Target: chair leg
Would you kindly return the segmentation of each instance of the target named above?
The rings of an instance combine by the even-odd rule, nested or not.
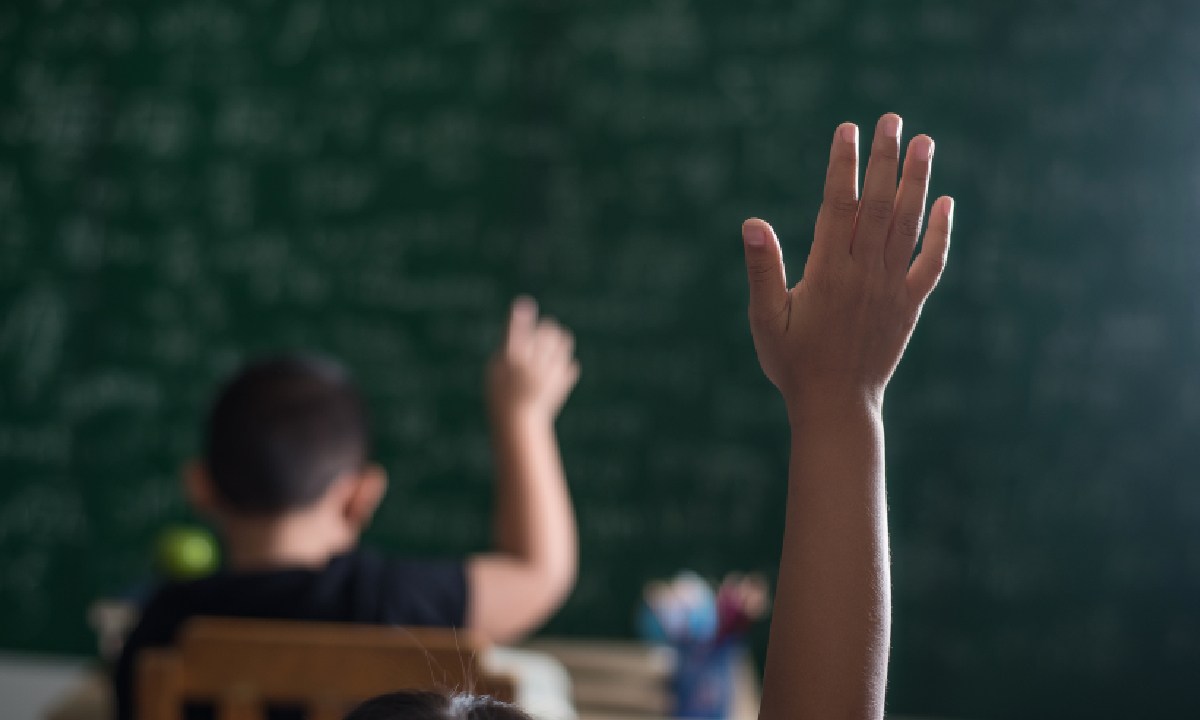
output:
[[[177,659],[166,651],[154,648],[143,650],[138,659],[139,680],[136,690],[136,719],[141,720],[183,720],[180,699],[180,686],[182,669]]]
[[[239,692],[235,691],[220,697],[217,708],[217,720],[267,720],[265,704],[251,692]]]

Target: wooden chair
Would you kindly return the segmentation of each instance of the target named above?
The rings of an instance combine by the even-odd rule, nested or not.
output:
[[[138,720],[181,720],[184,700],[211,702],[217,709],[217,720],[264,720],[266,702],[305,706],[309,720],[341,720],[351,706],[371,697],[398,690],[470,691],[513,702],[516,684],[511,677],[486,675],[478,657],[487,644],[469,632],[426,628],[412,629],[350,624],[210,618],[196,618],[186,623],[173,649],[143,649],[137,663],[137,700]]]

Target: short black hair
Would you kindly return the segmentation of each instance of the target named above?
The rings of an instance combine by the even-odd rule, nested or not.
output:
[[[532,720],[529,715],[516,706],[497,700],[489,696],[459,693],[451,694],[422,691],[403,691],[378,696],[358,706],[344,720]]]
[[[310,505],[324,495],[335,479],[347,472],[363,469],[369,453],[368,426],[364,405],[347,372],[336,362],[315,356],[287,355],[252,361],[239,370],[220,391],[207,420],[204,459],[215,490],[226,509],[244,515],[273,516]]]

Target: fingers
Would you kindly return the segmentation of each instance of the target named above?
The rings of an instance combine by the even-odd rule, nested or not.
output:
[[[574,339],[573,334],[553,318],[544,317],[539,319],[537,302],[528,296],[518,296],[512,303],[504,345],[505,354],[510,360],[531,363],[536,367],[546,367],[550,365],[567,365],[573,357]]]
[[[573,355],[574,347],[574,338],[571,332],[552,319],[544,319],[537,326],[533,340],[532,361],[529,366],[537,383],[553,398],[551,405],[557,408],[577,383],[580,372],[580,365]]]
[[[843,123],[836,130],[832,141],[822,204],[817,219],[815,237],[812,252],[818,254],[849,253],[859,201],[858,190],[858,127],[852,123]]]
[[[925,234],[921,249],[908,272],[906,280],[910,295],[919,307],[925,300],[938,282],[946,262],[953,219],[954,203],[952,198],[944,196],[935,201],[930,214],[929,226]]]
[[[537,317],[538,309],[536,301],[531,297],[522,295],[514,299],[511,307],[509,321],[506,332],[504,347],[505,354],[511,358],[518,358],[527,354],[529,343],[537,324]]]
[[[887,241],[886,256],[886,265],[902,275],[909,267],[923,221],[934,148],[932,139],[925,135],[918,135],[910,141],[905,157],[903,173],[895,201],[890,234]]]
[[[536,328],[533,340],[533,348],[532,352],[535,365],[542,367],[546,367],[554,365],[565,365],[569,363],[573,355],[574,340],[573,335],[556,321],[552,319],[543,319]]]
[[[896,195],[900,147],[901,118],[892,112],[881,117],[876,127],[870,158],[867,167],[852,245],[852,254],[857,258],[878,258],[881,263],[892,218]]]
[[[564,394],[571,391],[577,384],[581,374],[581,368],[580,363],[576,360],[572,360],[566,368],[561,381],[561,390]]]
[[[752,324],[777,322],[784,317],[787,310],[789,297],[783,260],[779,243],[771,226],[763,220],[752,218],[743,223],[742,230],[749,285],[749,316]]]

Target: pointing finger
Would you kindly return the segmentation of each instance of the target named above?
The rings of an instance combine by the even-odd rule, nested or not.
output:
[[[529,341],[533,335],[537,322],[537,316],[538,310],[536,301],[531,297],[523,295],[517,297],[512,304],[505,339],[505,352],[509,358],[519,357],[527,353]]]
[[[850,253],[855,221],[859,203],[858,186],[858,127],[852,123],[842,123],[835,132],[831,147],[822,203],[817,220],[815,237],[812,252],[818,254]]]

